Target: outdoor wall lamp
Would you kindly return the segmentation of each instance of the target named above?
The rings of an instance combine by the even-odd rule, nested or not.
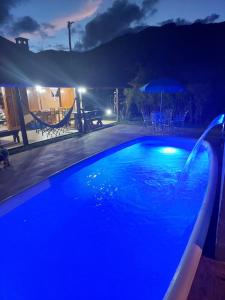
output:
[[[112,110],[110,109],[106,109],[105,112],[106,115],[108,116],[112,115]]]
[[[36,91],[40,93],[44,93],[45,92],[45,88],[44,90],[43,87],[39,85],[36,85],[35,87]]]
[[[87,91],[88,90],[84,87],[79,87],[78,90],[79,93],[82,94],[86,93]]]

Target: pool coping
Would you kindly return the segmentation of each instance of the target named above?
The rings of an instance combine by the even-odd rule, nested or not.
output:
[[[163,299],[166,300],[187,300],[202,254],[203,248],[208,230],[215,200],[216,191],[215,187],[217,182],[218,176],[218,163],[217,158],[215,152],[212,147],[208,142],[204,141],[204,146],[206,147],[209,154],[210,167],[209,174],[209,179],[206,193],[199,212],[193,229],[186,247],[179,264]]]

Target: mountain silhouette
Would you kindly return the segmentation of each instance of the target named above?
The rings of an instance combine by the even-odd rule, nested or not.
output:
[[[49,86],[76,86],[82,84],[91,87],[126,87],[135,77],[140,70],[144,75],[142,79],[143,83],[162,77],[175,78],[185,84],[193,82],[212,82],[224,84],[225,80],[225,22],[220,23],[208,24],[195,23],[191,25],[177,26],[174,24],[168,24],[161,27],[148,27],[141,31],[127,34],[119,37],[109,42],[89,51],[83,52],[72,52],[49,50],[35,53],[21,49],[13,43],[1,37],[0,38],[0,84],[21,84],[30,85],[37,83]]]

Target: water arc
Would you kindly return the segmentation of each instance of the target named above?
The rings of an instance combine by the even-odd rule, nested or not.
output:
[[[190,167],[191,162],[194,160],[201,146],[203,141],[209,132],[215,127],[219,125],[222,125],[224,128],[225,118],[225,114],[221,114],[214,119],[213,120],[208,126],[197,141],[189,155],[185,163],[184,168],[182,172],[182,176],[181,177],[186,174],[187,174]]]

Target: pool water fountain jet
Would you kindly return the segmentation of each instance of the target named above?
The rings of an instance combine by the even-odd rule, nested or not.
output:
[[[191,177],[190,178],[191,168],[192,162],[194,161],[202,145],[202,143],[205,138],[210,131],[215,127],[219,125],[222,125],[222,134],[223,134],[225,122],[225,114],[222,114],[218,116],[211,122],[203,133],[197,141],[192,150],[188,156],[183,168],[179,173],[177,177],[177,184],[175,185],[173,195],[174,199],[176,199],[178,195],[185,194],[186,190],[187,188],[188,190],[188,182],[190,181]]]
[[[215,127],[219,125],[222,125],[223,129],[222,128],[222,132],[224,131],[225,115],[225,114],[220,114],[222,115],[217,116],[209,125],[200,137],[193,148],[187,159],[185,163],[184,168],[181,174],[181,177],[188,173],[190,166],[191,163],[195,158],[201,146],[203,141],[209,132]]]

